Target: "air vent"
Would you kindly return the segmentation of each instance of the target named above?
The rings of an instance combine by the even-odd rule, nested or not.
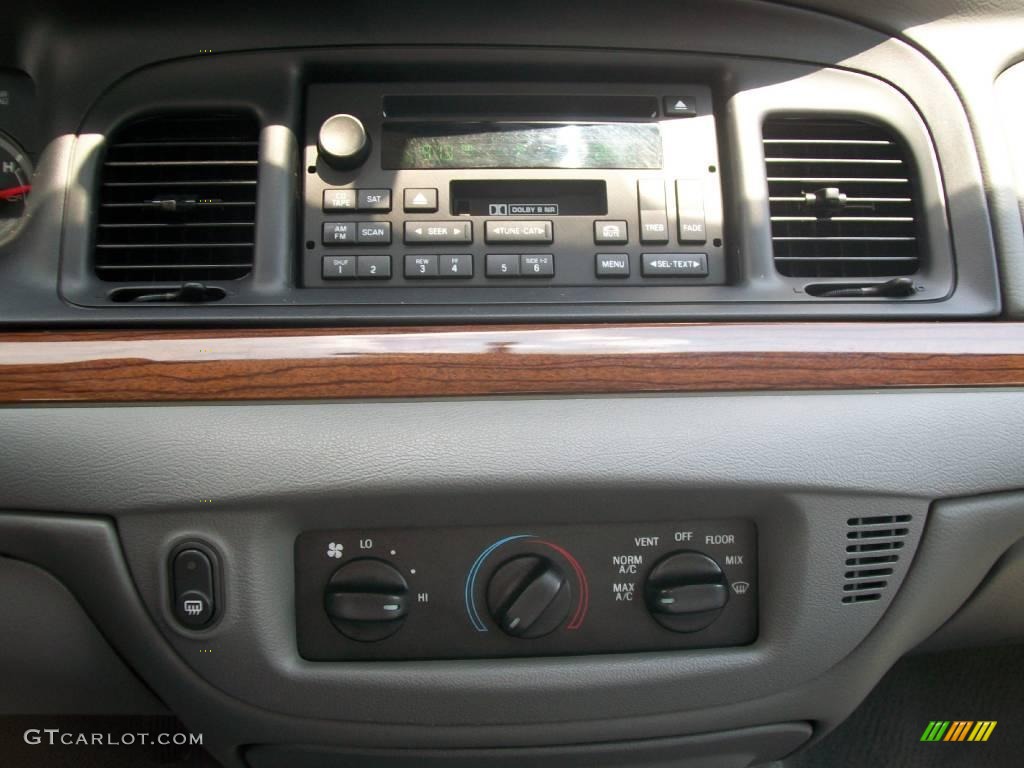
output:
[[[847,521],[847,540],[842,603],[848,604],[880,600],[883,590],[888,586],[888,579],[894,572],[909,532],[910,515],[891,515],[874,517],[852,518]]]
[[[100,200],[94,252],[95,273],[102,281],[171,284],[187,281],[233,280],[251,272],[254,250],[259,126],[253,117],[237,114],[156,115],[133,122],[116,133],[109,146],[102,172]]]
[[[920,265],[920,251],[915,172],[909,153],[899,138],[887,129],[859,121],[823,121],[799,119],[776,119],[765,122],[763,136],[775,263],[777,271],[786,277],[813,278],[881,278],[916,274]]]

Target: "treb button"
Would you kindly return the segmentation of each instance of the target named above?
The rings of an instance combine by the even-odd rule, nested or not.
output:
[[[664,186],[661,179],[645,179],[638,182],[639,219],[640,223],[640,241],[645,244],[664,244],[669,241],[667,212],[666,207]]]

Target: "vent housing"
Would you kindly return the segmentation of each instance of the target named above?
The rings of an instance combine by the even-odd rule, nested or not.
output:
[[[162,114],[138,119],[120,129],[111,140],[103,165],[94,248],[94,270],[101,281],[171,284],[189,281],[234,280],[250,273],[254,256],[259,126],[254,116],[242,113],[207,113],[203,114]]]
[[[908,525],[912,519],[912,515],[889,515],[873,517],[851,518],[847,522],[847,540],[842,604],[848,604],[875,601],[879,599],[898,563],[909,532]]]
[[[782,276],[801,278],[889,278],[916,274],[920,267],[920,235],[916,172],[908,148],[893,131],[863,121],[778,118],[765,121],[763,135],[775,267]]]

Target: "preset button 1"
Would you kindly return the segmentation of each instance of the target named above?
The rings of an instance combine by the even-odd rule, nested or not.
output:
[[[322,262],[322,278],[325,280],[335,280],[356,279],[356,256],[324,256]]]

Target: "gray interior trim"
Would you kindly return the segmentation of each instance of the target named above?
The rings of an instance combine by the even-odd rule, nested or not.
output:
[[[0,471],[5,507],[105,514],[196,509],[196,498],[215,497],[209,515],[230,510],[273,509],[281,498],[292,508],[318,510],[323,500],[377,493],[494,493],[501,489],[566,489],[669,484],[725,492],[756,488],[884,494],[923,499],[1010,489],[1024,485],[1024,457],[1019,450],[1024,428],[1024,390],[984,391],[753,395],[433,401],[309,405],[19,408],[0,409],[0,432],[6,436]],[[439,471],[437,456],[444,456],[444,472]],[[62,482],[52,482],[58,467]]]
[[[641,765],[650,768],[741,768],[786,756],[810,738],[812,730],[808,723],[787,723],[783,724],[677,738],[590,745],[517,749],[413,750],[402,749],[346,750],[290,746],[255,747],[245,750],[246,761],[253,768],[416,768],[468,768],[485,764],[490,768],[517,768],[525,764],[535,768],[625,768]]]
[[[33,565],[4,557],[0,557],[0,678],[0,715],[37,714],[116,715],[167,715],[167,710],[114,652],[67,588],[51,574]]]

